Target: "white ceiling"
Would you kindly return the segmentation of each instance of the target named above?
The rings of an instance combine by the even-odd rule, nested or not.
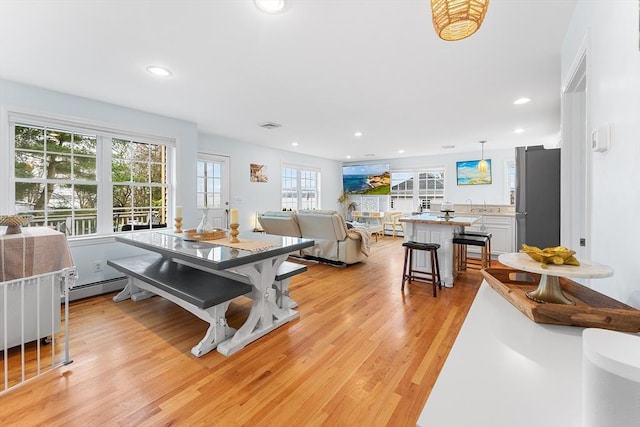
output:
[[[560,49],[576,0],[491,0],[484,24],[474,36],[456,43],[439,40],[432,27],[429,0],[289,0],[288,11],[273,16],[259,12],[251,0],[149,1],[86,0],[60,1],[0,0],[0,77],[194,122],[202,132],[221,135],[242,141],[344,161],[349,154],[353,160],[370,159],[369,153],[380,159],[481,150],[478,140],[488,140],[484,150],[539,144],[554,144],[559,140],[560,112]],[[144,70],[150,64],[164,65],[175,73],[170,78],[156,78]],[[270,121],[282,124],[282,128],[266,131],[257,124]],[[511,104],[519,96],[529,96],[534,101],[521,107]],[[519,126],[527,131],[517,135],[512,132]],[[360,139],[352,136],[357,129],[364,133]],[[452,151],[441,148],[447,145],[456,145]]]

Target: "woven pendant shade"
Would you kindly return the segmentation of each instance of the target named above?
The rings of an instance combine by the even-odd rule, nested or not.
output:
[[[448,41],[454,41],[463,39],[473,34],[478,30],[484,19],[489,2],[489,0],[431,0],[431,4],[434,28],[438,36],[442,39]]]

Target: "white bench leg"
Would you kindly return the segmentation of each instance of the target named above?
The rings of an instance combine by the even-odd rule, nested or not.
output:
[[[128,281],[124,288],[115,296],[111,299],[115,302],[123,301],[130,298],[134,294],[140,292],[140,289],[134,284],[132,279],[128,277]]]
[[[133,280],[129,278],[127,283],[123,289],[115,296],[111,299],[115,302],[123,301],[127,299],[131,299],[136,302],[145,299],[155,296],[155,293],[145,290],[140,289]]]
[[[116,302],[129,298],[135,301],[148,296],[158,295],[176,304],[205,321],[210,325],[203,339],[195,346],[190,350],[194,356],[199,357],[207,353],[216,348],[219,344],[232,337],[236,333],[236,329],[229,327],[226,320],[226,313],[231,301],[227,301],[206,309],[202,309],[179,298],[161,289],[156,288],[152,285],[139,279],[130,277],[128,283],[123,290],[112,299]]]
[[[191,352],[194,356],[199,357],[209,352],[217,347],[222,342],[228,339],[236,333],[235,329],[228,326],[226,319],[226,312],[231,301],[227,301],[205,310],[204,311],[207,315],[208,319],[202,319],[209,322],[210,325],[204,337],[197,345],[192,348]]]

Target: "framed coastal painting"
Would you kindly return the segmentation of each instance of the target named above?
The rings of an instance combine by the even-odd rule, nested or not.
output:
[[[387,163],[383,164],[343,165],[343,188],[344,192],[350,194],[373,195],[389,195],[391,192],[391,179],[390,164]]]
[[[456,163],[457,185],[469,185],[492,184],[492,167],[490,158],[485,160],[488,164],[488,168],[486,172],[480,172],[478,169],[479,160],[461,161]]]

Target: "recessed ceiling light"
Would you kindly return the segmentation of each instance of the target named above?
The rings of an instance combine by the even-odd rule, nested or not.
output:
[[[520,105],[525,104],[531,101],[531,99],[530,98],[522,97],[517,99],[512,103],[515,105]]]
[[[360,131],[356,131],[354,134],[355,137],[360,137],[364,134]]]
[[[514,133],[519,134],[524,132],[525,130],[522,128],[518,128],[514,130]]]
[[[294,141],[290,144],[293,146],[298,146],[299,145],[298,142]]]
[[[401,149],[397,151],[399,152],[398,153],[402,154],[403,152],[404,154],[405,150]]]
[[[146,69],[148,72],[157,76],[163,77],[167,77],[172,75],[172,72],[167,69],[163,67],[154,65],[151,65],[146,67]]]
[[[347,159],[351,159],[351,156],[349,155],[346,156]]]
[[[263,12],[271,14],[279,13],[284,11],[286,4],[286,0],[255,0],[255,5]]]

